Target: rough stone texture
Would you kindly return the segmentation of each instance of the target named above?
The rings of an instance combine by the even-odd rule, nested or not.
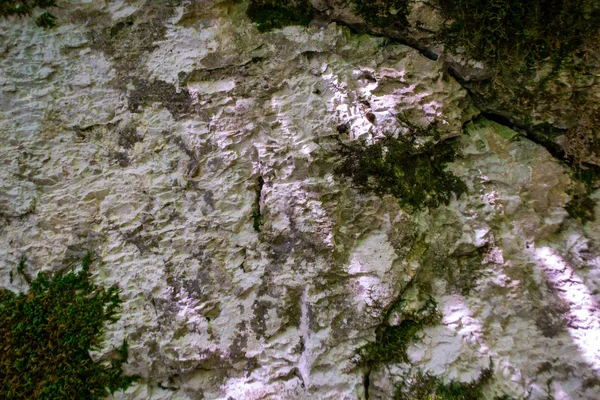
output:
[[[416,1],[410,2],[410,11],[407,17],[408,25],[387,24],[379,26],[354,13],[352,0],[311,0],[312,4],[328,18],[364,31],[392,38],[411,45],[431,58],[438,58],[471,93],[476,105],[484,112],[499,115],[518,127],[526,129],[532,137],[553,143],[577,162],[583,162],[600,166],[600,151],[597,146],[600,135],[598,124],[600,117],[600,41],[592,40],[586,44],[584,58],[578,58],[570,67],[562,68],[556,75],[552,71],[552,63],[548,60],[541,61],[525,72],[516,72],[508,68],[501,70],[498,66],[464,58],[464,49],[457,49],[458,54],[447,51],[437,37],[444,23],[437,0]],[[596,140],[594,151],[589,151],[591,137]],[[548,132],[547,126],[555,129]]]
[[[541,147],[496,124],[481,119],[468,123],[478,114],[466,91],[437,64],[407,46],[388,43],[384,38],[355,34],[333,23],[324,26],[290,27],[261,35],[244,14],[244,2],[207,0],[198,2],[61,2],[58,28],[44,31],[27,19],[0,20],[0,286],[13,290],[27,290],[26,282],[12,273],[23,253],[29,258],[29,272],[55,269],[91,250],[100,256],[94,270],[96,282],[123,288],[123,313],[118,323],[108,328],[105,345],[94,357],[103,357],[126,338],[131,352],[126,372],[143,378],[117,399],[365,399],[365,376],[369,376],[369,398],[388,398],[403,371],[421,369],[449,379],[472,380],[490,364],[495,374],[486,394],[536,399],[594,399],[599,390],[600,349],[598,227],[567,220],[564,208],[570,183],[566,170]],[[386,132],[402,132],[401,117],[425,128],[433,123],[446,137],[460,136],[463,124],[469,123],[460,144],[462,156],[449,168],[468,183],[470,193],[439,209],[409,215],[393,198],[364,194],[336,175],[338,140],[376,139]],[[366,370],[352,362],[356,349],[372,339],[384,308],[401,296],[410,300],[409,282],[436,298],[443,316],[442,324],[426,328],[409,350],[411,364]],[[264,223],[258,233],[251,224],[259,176],[265,180],[258,200]],[[335,129],[345,123],[347,133]]]
[[[474,381],[483,369],[492,366],[496,380],[486,390],[486,399],[507,394],[513,398],[548,399],[596,398],[599,389],[597,379],[600,350],[597,346],[600,316],[597,275],[598,261],[593,235],[564,219],[565,189],[569,179],[565,172],[545,150],[525,139],[510,140],[510,130],[490,122],[482,121],[466,128],[467,136],[462,137],[464,158],[451,167],[470,184],[471,196],[433,214],[426,236],[430,242],[421,266],[427,272],[422,280],[427,281],[443,315],[443,324],[426,328],[421,339],[408,348],[411,364],[373,370],[371,398],[390,398],[394,383],[408,378],[416,365],[423,371],[464,382]],[[486,248],[483,258],[475,257],[469,266],[469,256],[475,248]]]

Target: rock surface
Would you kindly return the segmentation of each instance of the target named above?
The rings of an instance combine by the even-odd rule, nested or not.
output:
[[[61,2],[58,28],[43,31],[28,19],[0,19],[0,286],[13,290],[27,290],[26,282],[11,274],[23,253],[29,258],[29,273],[56,269],[92,250],[101,258],[94,272],[97,283],[120,286],[124,303],[120,322],[108,327],[104,348],[93,355],[101,359],[127,338],[130,354],[126,372],[143,378],[116,399],[390,399],[399,381],[416,369],[450,380],[473,381],[484,368],[492,367],[493,379],[485,390],[486,398],[505,395],[515,398],[595,399],[600,388],[599,228],[568,219],[565,207],[571,182],[567,169],[541,147],[505,127],[483,119],[465,89],[445,72],[444,64],[427,59],[414,49],[330,23],[306,28],[294,26],[261,34],[245,15],[245,2],[219,0],[150,2],[117,0],[109,2]],[[403,133],[401,118],[423,128],[435,126],[444,138],[460,137],[460,156],[448,168],[467,183],[470,192],[435,210],[404,211],[393,197],[363,193],[337,174],[339,142],[364,139],[372,143],[387,132]],[[410,306],[414,286],[434,298],[443,317],[439,325],[426,327],[409,349],[410,363],[367,368],[355,364],[356,349],[373,339],[384,309],[402,297]],[[252,215],[257,209],[263,219],[255,231]]]
[[[529,136],[537,140],[554,144],[565,155],[574,161],[600,166],[600,151],[597,145],[600,135],[598,124],[600,120],[600,40],[587,41],[582,56],[570,56],[569,61],[557,71],[553,70],[553,60],[549,57],[517,72],[513,65],[504,66],[469,59],[464,56],[464,49],[459,48],[454,52],[444,47],[439,37],[444,21],[439,0],[411,1],[409,11],[403,24],[395,21],[400,18],[394,18],[394,8],[382,4],[395,4],[393,0],[372,2],[378,4],[372,6],[384,19],[385,23],[380,24],[356,12],[356,3],[368,3],[361,0],[310,0],[311,4],[331,20],[350,25],[357,29],[392,38],[411,45],[433,59],[438,58],[471,94],[476,105],[483,112],[497,116],[528,132]]]

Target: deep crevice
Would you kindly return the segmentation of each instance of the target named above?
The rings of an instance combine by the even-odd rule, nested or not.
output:
[[[369,400],[370,398],[369,392],[370,386],[370,375],[372,371],[372,369],[370,368],[368,368],[364,376],[363,377],[363,382],[365,393],[365,400]]]
[[[261,210],[260,204],[262,196],[262,190],[265,182],[263,177],[259,175],[257,182],[256,191],[256,195],[252,210],[251,217],[253,221],[253,229],[257,232],[261,232],[261,227],[263,223],[263,216]]]
[[[384,38],[390,40],[390,45],[397,44],[404,45],[418,51],[421,55],[430,60],[437,61],[440,55],[430,48],[420,45],[416,40],[398,35],[393,34],[391,35],[387,35],[373,31],[374,30],[368,28],[365,24],[353,24],[337,19],[331,19],[330,21],[335,23],[340,26],[343,26],[349,29],[351,33],[356,34],[366,33],[371,36]]]
[[[569,157],[559,144],[555,143],[547,137],[519,123],[514,121],[510,118],[500,114],[482,111],[481,116],[489,120],[497,123],[513,130],[521,134],[537,144],[547,149],[548,152],[554,157],[562,161],[569,163]],[[553,127],[549,124],[541,124],[536,126],[546,131],[551,131],[555,135],[563,134],[565,130]]]

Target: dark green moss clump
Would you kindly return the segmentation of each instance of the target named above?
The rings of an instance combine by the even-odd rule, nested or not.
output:
[[[596,184],[600,178],[600,169],[594,166],[587,169],[579,167],[575,167],[572,176],[574,183],[570,191],[572,198],[564,207],[571,218],[576,219],[583,223],[595,221],[595,212],[596,201],[589,196],[595,191]]]
[[[393,313],[401,312],[403,320],[396,326],[390,326],[385,322],[376,328],[376,340],[358,349],[356,361],[357,365],[371,368],[393,363],[408,363],[407,347],[418,338],[417,334],[425,327],[434,325],[442,319],[435,300],[430,297],[419,310],[412,312],[405,312],[405,300],[399,299],[384,315],[384,321],[388,321]],[[492,379],[492,365],[490,361],[490,367],[483,370],[478,378],[472,382],[462,382],[452,381],[445,383],[441,377],[424,373],[418,369],[412,377],[405,377],[396,387],[393,400],[478,400],[483,398],[482,393],[484,388]],[[510,400],[509,396],[497,397],[494,400]]]
[[[308,26],[317,12],[307,0],[251,0],[250,4],[247,10],[247,14],[250,19],[257,24],[257,27],[260,32],[264,32],[285,27],[291,25],[297,25]]]
[[[362,16],[366,22],[381,27],[387,27],[392,26],[397,27],[408,27],[408,22],[406,16],[410,9],[410,0],[351,0],[353,11],[358,15]]]
[[[0,0],[0,16],[8,16],[12,15],[23,16],[30,16],[35,6],[44,9],[52,7],[56,7],[56,0]],[[56,17],[46,11],[36,19],[36,24],[41,27],[48,28],[56,26]]]
[[[589,222],[593,222],[595,218],[594,210],[596,203],[593,199],[590,198],[588,193],[583,194],[577,194],[573,195],[572,199],[566,204],[565,208],[567,212],[571,218],[577,219],[583,223]]]
[[[433,299],[428,299],[423,307],[417,311],[411,314],[403,316],[403,319],[398,326],[390,326],[385,322],[376,328],[376,340],[361,347],[358,351],[358,365],[364,365],[375,366],[395,362],[408,362],[408,357],[406,351],[409,345],[415,338],[417,333],[422,330],[424,326],[432,325],[439,321],[441,316],[437,309],[437,305]],[[391,313],[403,308],[404,303],[400,301],[385,314],[384,321],[387,321]]]
[[[17,294],[7,290],[0,290],[0,341],[2,348],[0,352],[0,399],[100,399],[117,390],[124,390],[134,381],[134,377],[123,376],[121,367],[127,357],[127,346],[125,341],[111,362],[94,362],[88,352],[100,344],[104,322],[113,323],[118,320],[117,313],[121,303],[116,286],[106,290],[90,282],[89,268],[92,262],[92,254],[88,253],[82,262],[82,269],[78,272],[59,273],[51,279],[41,272],[34,281],[25,274],[24,258],[16,271],[23,275],[30,285],[30,292]]]
[[[439,377],[419,372],[410,384],[399,386],[396,391],[394,398],[396,400],[412,400],[416,399],[439,400],[479,400],[483,398],[482,391],[486,384],[491,380],[492,376],[491,369],[484,369],[476,381],[466,383],[454,381],[446,383]]]
[[[516,58],[530,63],[550,57],[558,64],[568,55],[581,49],[584,41],[597,37],[600,24],[600,6],[593,0],[440,0],[442,11],[448,21],[438,37],[452,50],[460,46],[464,48],[468,57],[489,62],[504,62],[513,63]]]
[[[436,144],[428,143],[419,147],[415,143],[414,135],[410,138],[400,137],[396,139],[390,135],[371,146],[344,144],[341,149],[343,161],[337,172],[352,179],[355,184],[361,189],[379,194],[392,194],[402,206],[407,206],[417,210],[427,207],[435,208],[442,204],[448,205],[454,193],[458,197],[468,191],[465,183],[453,174],[445,170],[447,163],[453,162],[455,155],[455,149],[451,141],[444,141]]]

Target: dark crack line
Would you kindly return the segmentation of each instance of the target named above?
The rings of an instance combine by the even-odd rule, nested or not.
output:
[[[561,147],[561,146],[540,134],[514,121],[510,118],[504,115],[487,111],[481,111],[481,116],[491,121],[509,128],[525,136],[529,139],[537,144],[542,146],[547,149],[552,156],[560,160],[569,162],[569,157]],[[558,128],[551,128],[555,134],[562,134],[566,131]]]
[[[369,389],[370,391],[370,383],[371,385],[370,379],[370,375],[372,371],[373,370],[369,367],[367,371],[365,373],[363,377],[363,382],[365,393],[365,400],[369,400],[370,398]]]
[[[440,55],[430,48],[420,45],[416,40],[400,36],[402,35],[387,35],[373,31],[374,30],[368,28],[365,24],[351,24],[342,20],[333,18],[330,22],[334,22],[338,25],[347,27],[354,34],[367,33],[372,36],[384,38],[392,41],[391,45],[395,43],[404,45],[418,51],[421,55],[430,60],[437,61]]]

